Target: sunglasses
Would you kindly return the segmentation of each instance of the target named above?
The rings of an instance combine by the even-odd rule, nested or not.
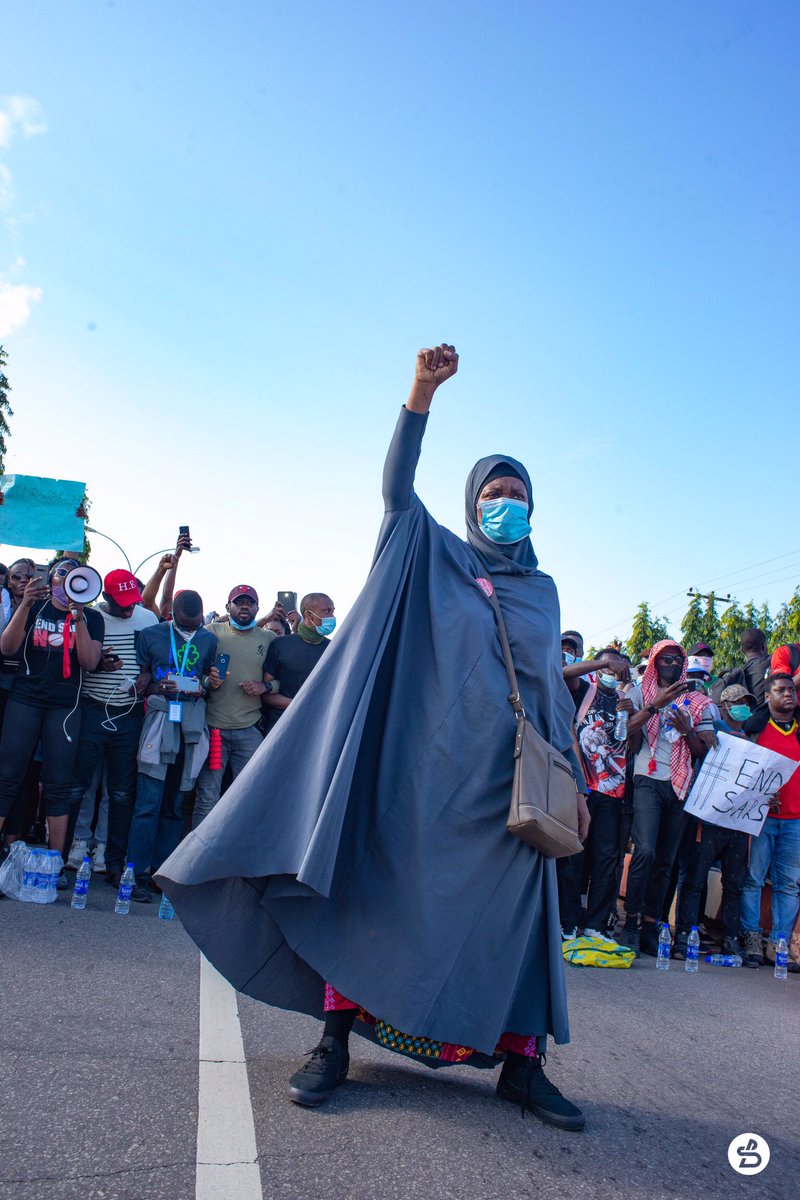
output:
[[[683,662],[682,656],[676,655],[660,655],[658,661],[659,663],[665,665],[677,665]]]

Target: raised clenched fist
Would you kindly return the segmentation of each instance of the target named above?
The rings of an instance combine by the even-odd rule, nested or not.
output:
[[[415,380],[421,383],[437,387],[456,373],[458,368],[458,355],[453,345],[442,344],[431,349],[425,348],[418,352],[416,361]]]

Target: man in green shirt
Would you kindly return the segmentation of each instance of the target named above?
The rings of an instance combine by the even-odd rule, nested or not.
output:
[[[229,762],[235,779],[260,745],[263,738],[259,728],[262,698],[270,689],[263,677],[267,650],[276,633],[255,625],[259,602],[255,588],[244,584],[231,589],[226,607],[230,622],[212,622],[207,627],[217,638],[218,659],[208,678],[207,719],[212,739],[212,751],[217,738],[221,744],[221,755],[212,769],[212,753],[198,777],[192,826],[196,828],[218,802],[226,769]],[[220,656],[230,656],[227,665],[220,673]]]

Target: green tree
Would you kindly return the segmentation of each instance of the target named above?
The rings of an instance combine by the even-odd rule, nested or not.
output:
[[[779,646],[787,643],[793,640],[798,640],[790,638],[790,620],[789,605],[785,602],[779,609],[774,619],[773,626],[769,642],[769,651],[772,652]]]
[[[682,643],[685,649],[698,641],[705,640],[704,633],[704,616],[702,598],[697,594],[693,594],[690,599],[690,603],[681,623]]]
[[[625,651],[634,663],[638,662],[643,655],[647,653],[656,642],[664,640],[669,637],[666,622],[653,616],[646,601],[642,601],[638,607],[633,623],[631,635],[626,644]]]
[[[13,414],[8,398],[11,387],[4,369],[7,363],[7,355],[4,348],[0,345],[0,475],[5,473],[5,456],[7,448],[6,438],[10,435],[8,420]]]
[[[800,587],[795,589],[787,607],[787,614],[788,642],[800,642]]]
[[[740,648],[740,640],[741,634],[748,625],[745,613],[740,607],[737,601],[733,601],[721,616],[719,632],[714,649],[714,669],[716,674],[742,664],[743,657]]]
[[[720,630],[720,618],[716,608],[715,594],[711,592],[708,596],[702,622],[702,632],[698,640],[703,641],[715,652]]]
[[[769,642],[772,631],[773,623],[768,604],[765,602],[758,611],[756,615],[756,619],[753,623],[756,627],[761,629]]]
[[[84,530],[84,546],[81,552],[58,550],[56,557],[63,557],[65,554],[79,562],[85,564],[89,562],[91,551],[91,546],[88,535]],[[91,501],[86,491],[76,515],[80,515],[88,524]]]

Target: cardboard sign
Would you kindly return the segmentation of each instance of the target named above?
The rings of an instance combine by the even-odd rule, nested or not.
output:
[[[86,483],[14,474],[0,476],[0,489],[5,497],[0,509],[0,543],[10,546],[41,549],[82,551],[84,547],[84,518],[76,516],[86,491]]]
[[[789,779],[800,764],[748,740],[724,733],[718,733],[719,746],[708,753],[686,801],[685,810],[708,823],[748,833],[753,836],[760,834],[769,811],[769,801]]]

